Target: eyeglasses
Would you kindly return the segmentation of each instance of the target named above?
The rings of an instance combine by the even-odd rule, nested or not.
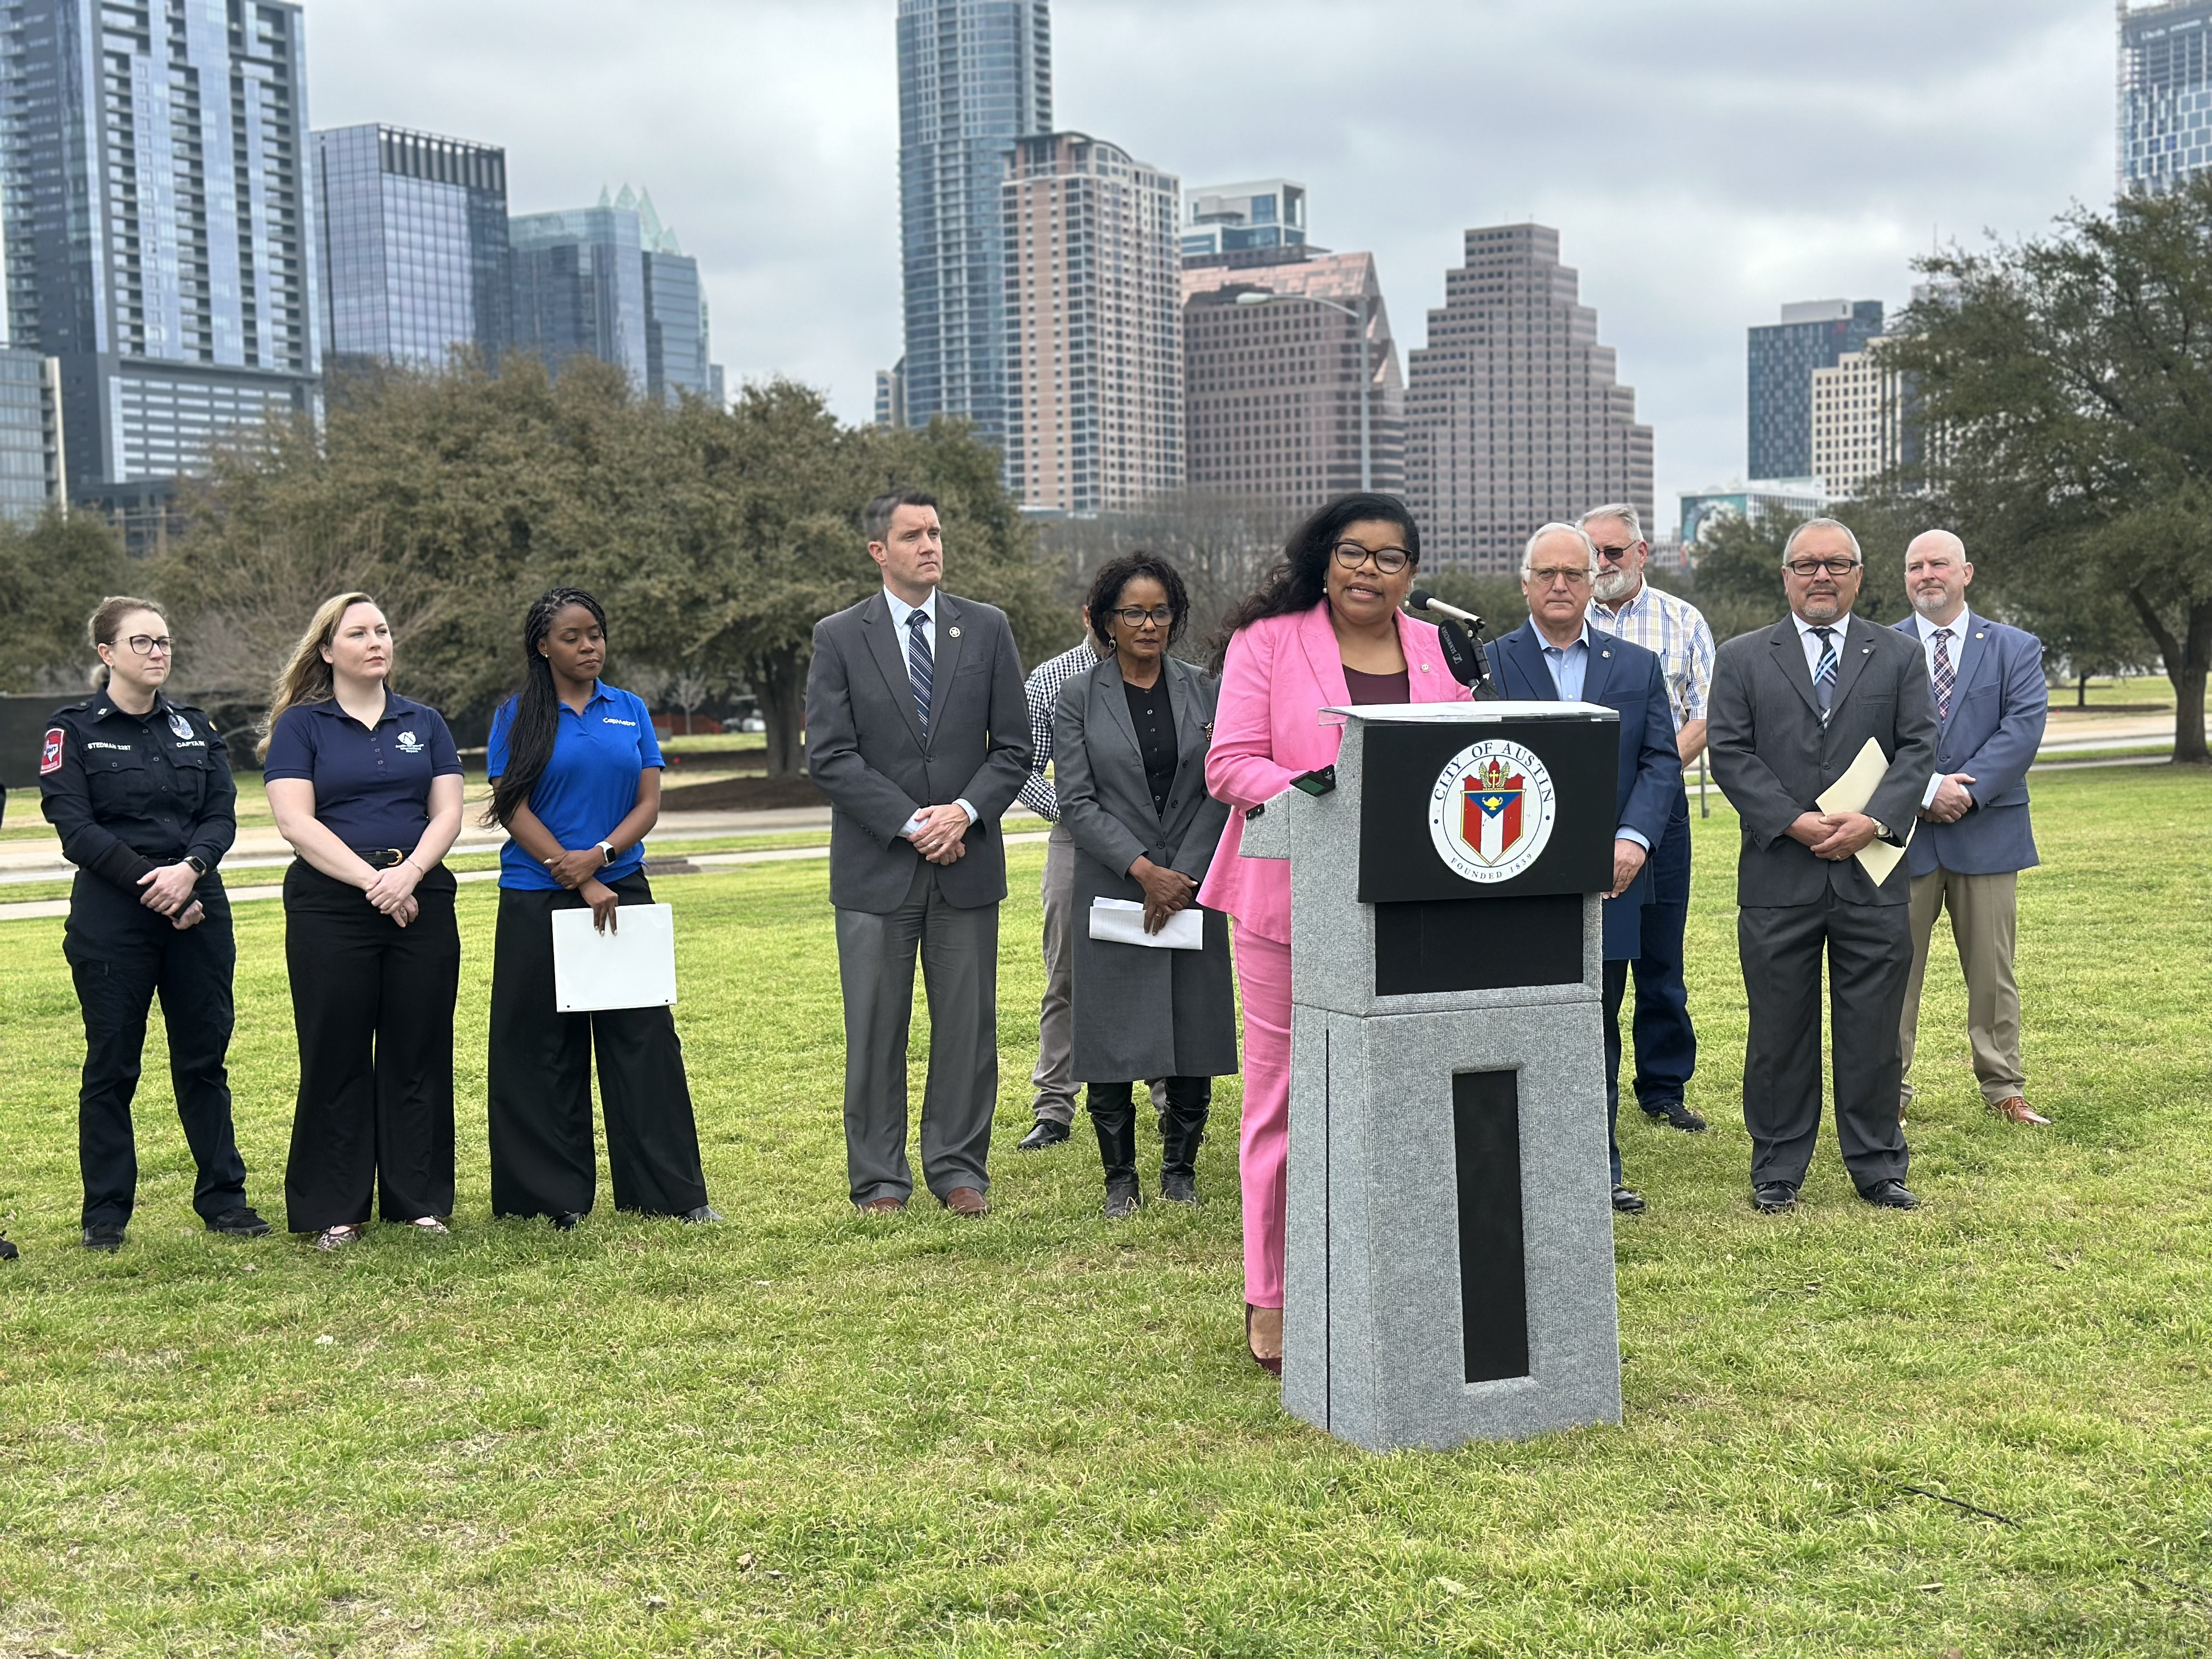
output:
[[[1380,574],[1395,574],[1403,571],[1413,561],[1413,556],[1406,549],[1393,547],[1370,549],[1358,543],[1348,540],[1335,544],[1332,550],[1336,564],[1347,570],[1356,570],[1370,560]]]
[[[1531,569],[1526,573],[1527,578],[1540,588],[1563,582],[1571,587],[1589,586],[1593,579],[1593,572],[1583,568],[1547,568]]]
[[[1162,629],[1172,625],[1175,615],[1171,607],[1163,606],[1149,609],[1131,606],[1112,609],[1109,613],[1133,630],[1149,622]]]
[[[1838,578],[1858,568],[1859,562],[1854,559],[1838,557],[1823,560],[1814,559],[1801,559],[1790,562],[1784,568],[1801,579],[1808,580],[1823,573]]]
[[[1608,547],[1600,544],[1595,546],[1595,551],[1599,560],[1621,563],[1634,550],[1638,544],[1633,543],[1618,547]]]
[[[166,656],[173,654],[173,641],[168,636],[157,637],[135,634],[125,641],[130,649],[137,655],[145,657],[158,653]]]

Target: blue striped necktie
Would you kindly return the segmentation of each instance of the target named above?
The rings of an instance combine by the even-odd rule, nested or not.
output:
[[[930,717],[933,683],[933,659],[925,630],[928,619],[927,613],[916,608],[908,614],[909,644],[908,656],[909,676],[922,728],[927,732]]]
[[[1816,627],[1809,630],[1821,643],[1821,652],[1814,672],[1814,682],[1824,725],[1830,714],[1838,666],[1838,658],[1834,641],[1834,629]]]

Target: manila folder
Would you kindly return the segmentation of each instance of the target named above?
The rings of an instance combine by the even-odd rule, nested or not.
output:
[[[1824,813],[1863,812],[1886,776],[1889,763],[1877,741],[1870,737],[1846,771],[1817,798],[1817,805]],[[1917,821],[1905,826],[1905,843],[1898,846],[1877,838],[1855,855],[1877,886],[1887,878],[1908,847]]]
[[[592,913],[586,906],[557,909],[551,913],[556,1011],[562,1013],[674,1005],[677,1000],[672,908],[665,903],[619,906],[616,927],[602,934],[594,928]]]

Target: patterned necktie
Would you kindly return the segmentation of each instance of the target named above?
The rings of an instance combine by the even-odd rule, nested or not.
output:
[[[909,676],[922,728],[927,732],[930,716],[933,682],[933,666],[932,652],[924,630],[929,617],[919,609],[908,612],[909,644],[908,656]]]
[[[1952,632],[1948,627],[1935,630],[1932,670],[1932,681],[1939,720],[1947,721],[1950,714],[1955,686],[1955,675],[1948,648]]]
[[[1834,642],[1834,629],[1817,627],[1808,630],[1821,642],[1821,652],[1814,672],[1814,682],[1824,725],[1832,711],[1832,704],[1839,660]]]

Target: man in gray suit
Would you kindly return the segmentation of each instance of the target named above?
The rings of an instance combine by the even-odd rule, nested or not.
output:
[[[805,704],[809,774],[833,804],[830,871],[848,1046],[844,1108],[851,1199],[865,1215],[903,1209],[914,1187],[907,1152],[907,1055],[915,957],[920,953],[931,1012],[931,1054],[920,1127],[923,1171],[929,1189],[955,1213],[977,1218],[988,1212],[988,1152],[998,1085],[995,1003],[998,907],[1006,890],[1000,821],[1027,776],[1030,738],[1021,667],[1007,618],[995,608],[942,592],[943,538],[933,498],[911,489],[878,497],[865,512],[869,553],[883,571],[884,590],[816,625]]]
[[[1913,963],[1899,1031],[1905,1077],[1900,1091],[1900,1118],[1912,1097],[1911,1074],[1923,980],[1936,916],[1947,908],[1968,993],[1968,1026],[1973,1062],[1984,1097],[1994,1113],[2016,1125],[2049,1124],[2025,1099],[2019,994],[2014,971],[2017,872],[2037,864],[2025,777],[2042,740],[2049,708],[2040,642],[2032,634],[1969,612],[1965,596],[1974,571],[1959,537],[1935,529],[1915,538],[1906,550],[1906,588],[1916,614],[1896,625],[1924,651],[1939,729],[1935,772],[1923,795],[1919,827],[1909,850]]]
[[[1860,1195],[1874,1204],[1909,1210],[1919,1202],[1904,1182],[1910,1160],[1895,1109],[1901,1070],[1898,1024],[1911,960],[1907,867],[1901,860],[1878,884],[1856,856],[1878,840],[1901,846],[1914,824],[1934,761],[1936,724],[1922,653],[1909,638],[1850,615],[1864,573],[1858,544],[1846,526],[1817,518],[1798,527],[1784,547],[1784,586],[1793,616],[1776,626],[1732,638],[1717,652],[1707,729],[1712,772],[1741,816],[1739,945],[1750,1012],[1744,1072],[1744,1114],[1753,1143],[1753,1204],[1765,1213],[1793,1208],[1815,1142],[1820,1115],[1820,977],[1823,951],[1828,958],[1835,1115],[1839,1150]],[[1862,812],[1823,812],[1816,799],[1846,771],[1870,738],[1887,759],[1886,773]]]

